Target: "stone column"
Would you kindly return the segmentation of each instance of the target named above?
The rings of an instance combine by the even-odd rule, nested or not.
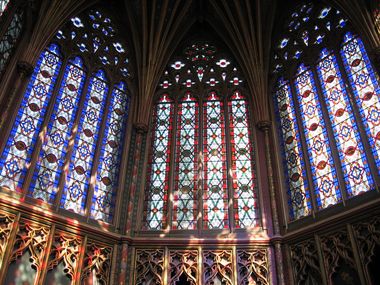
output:
[[[284,273],[282,250],[281,242],[280,229],[276,199],[274,182],[272,161],[271,152],[271,145],[269,132],[273,124],[269,121],[261,121],[256,125],[260,130],[264,132],[265,149],[265,153],[267,170],[269,191],[271,203],[273,226],[274,235],[272,241],[274,245],[275,253],[275,259],[277,275],[277,280],[278,284],[285,284]]]

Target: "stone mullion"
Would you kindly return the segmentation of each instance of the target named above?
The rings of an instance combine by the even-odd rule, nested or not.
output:
[[[23,185],[23,197],[25,197],[28,193],[30,185],[32,181],[35,168],[37,164],[39,155],[44,142],[46,139],[46,135],[48,131],[48,126],[51,117],[54,111],[54,107],[56,103],[56,101],[62,82],[68,62],[67,56],[62,62],[59,73],[55,82],[55,86],[53,88],[51,97],[46,108],[46,112],[41,125],[36,143],[32,152],[31,158],[31,162],[27,172],[25,178]]]
[[[326,273],[326,269],[325,268],[323,255],[321,243],[319,236],[316,234],[315,233],[314,238],[318,254],[319,265],[320,267],[321,277],[323,284],[324,285],[325,285],[329,284]]]
[[[327,129],[327,135],[329,142],[329,146],[331,150],[331,155],[335,165],[331,167],[335,169],[338,179],[338,186],[340,189],[342,200],[343,205],[347,204],[346,203],[347,197],[347,188],[345,182],[344,176],[342,172],[343,168],[342,163],[338,154],[339,152],[337,146],[337,142],[334,136],[335,131],[333,129],[327,107],[327,104],[324,97],[323,89],[321,84],[317,73],[316,66],[312,66],[310,69],[312,78],[314,79],[316,91],[317,91],[315,95],[320,102],[321,110],[326,129]]]
[[[126,234],[134,235],[136,230],[141,230],[142,224],[144,222],[143,217],[144,207],[146,207],[145,202],[145,187],[146,167],[142,168],[142,167],[147,165],[147,141],[148,127],[144,124],[135,124],[134,127],[135,144],[134,145],[133,157],[134,163],[133,163],[131,180],[129,197],[128,208],[128,212],[126,230]]]
[[[376,188],[379,192],[380,180],[379,173],[377,168],[376,163],[373,157],[373,153],[371,151],[372,148],[369,143],[367,133],[366,135],[364,124],[361,118],[361,114],[357,105],[354,91],[349,80],[348,76],[338,49],[337,48],[334,52],[337,64],[338,64],[340,72],[342,79],[345,84],[345,88],[351,107],[353,111],[354,118],[359,132],[361,141],[363,145],[364,150],[370,170],[370,171],[375,182]]]
[[[88,87],[92,78],[90,70],[88,70],[84,85],[82,89],[83,90],[81,96],[78,107],[73,124],[71,135],[69,139],[68,148],[64,160],[62,173],[59,179],[57,194],[55,199],[54,206],[57,211],[58,211],[60,207],[60,203],[63,193],[64,188],[66,183],[67,174],[69,171],[70,162],[78,129],[79,121],[81,117],[83,110],[86,97],[88,91]]]
[[[7,273],[8,268],[10,263],[10,259],[13,251],[15,241],[17,233],[19,229],[21,215],[20,211],[15,218],[13,222],[11,232],[8,239],[8,243],[3,256],[2,265],[0,269],[0,285],[1,283],[2,285],[5,280]]]
[[[90,177],[90,181],[89,186],[87,190],[86,202],[85,207],[85,214],[88,222],[91,217],[91,210],[92,200],[94,193],[97,177],[96,178],[99,163],[102,145],[108,115],[111,112],[110,107],[112,99],[112,94],[115,87],[113,82],[108,82],[109,90],[108,88],[108,93],[106,97],[106,103],[104,107],[103,117],[100,118],[101,122],[98,135],[97,141],[95,141],[95,149],[92,163],[92,167]]]
[[[318,209],[316,199],[312,173],[311,167],[311,163],[308,154],[308,148],[306,140],[306,136],[303,131],[303,122],[302,124],[303,119],[300,110],[301,108],[297,99],[297,95],[296,89],[290,80],[289,84],[291,91],[291,96],[290,100],[292,100],[294,107],[294,111],[296,115],[296,120],[295,124],[297,124],[298,129],[301,143],[303,158],[306,168],[306,172],[307,180],[309,187],[309,194],[311,198],[312,206],[312,214],[314,218]]]
[[[222,97],[222,101],[224,105],[223,107],[225,130],[225,136],[226,160],[227,182],[226,180],[227,185],[228,197],[228,214],[229,228],[230,232],[233,232],[235,228],[235,223],[234,218],[235,214],[234,203],[233,175],[230,175],[233,173],[232,168],[233,164],[232,157],[232,152],[230,132],[229,121],[230,120],[229,113],[229,108],[228,104],[229,100],[229,96],[227,88],[224,87],[222,91],[225,98]]]
[[[275,250],[276,262],[277,276],[278,284],[285,284],[283,265],[283,258],[281,242],[279,238],[281,234],[279,221],[274,182],[272,161],[271,154],[271,145],[269,135],[269,131],[273,124],[269,121],[261,121],[257,123],[259,129],[264,132],[265,148],[266,165],[267,169],[268,181],[269,190],[272,214],[274,237],[277,237],[273,241]]]
[[[48,240],[46,246],[46,250],[45,255],[43,258],[41,269],[41,273],[37,271],[36,275],[35,284],[44,284],[45,282],[47,271],[48,271],[47,268],[49,262],[49,258],[51,250],[52,245],[54,240],[55,232],[55,224],[53,224],[50,229]]]
[[[287,183],[286,178],[285,180],[284,174],[286,170],[286,166],[284,164],[283,159],[284,153],[279,140],[281,140],[281,133],[277,130],[281,130],[281,124],[276,119],[276,115],[271,117],[273,117],[276,121],[273,122],[273,126],[271,134],[273,140],[274,154],[273,152],[275,164],[274,173],[278,174],[279,180],[279,194],[280,198],[281,210],[279,210],[280,214],[279,214],[282,218],[284,222],[284,226],[287,231],[290,221],[289,213],[290,209],[288,202],[289,197],[288,196],[286,186],[284,189],[283,185]],[[272,114],[275,114],[274,109],[273,102],[272,100],[271,106],[271,110]],[[260,212],[263,213],[263,208],[260,206]],[[258,172],[255,176],[258,177]],[[297,124],[297,122],[294,123]]]
[[[203,256],[202,247],[200,246],[197,247],[198,255],[198,272],[197,281],[199,285],[203,285],[203,268],[204,270],[203,261]]]
[[[204,229],[204,225],[203,214],[204,216],[203,207],[204,203],[203,199],[204,191],[205,191],[204,187],[205,183],[204,178],[204,148],[203,143],[204,123],[204,107],[203,105],[206,100],[204,98],[208,96],[206,92],[203,88],[199,91],[200,97],[199,95],[198,111],[199,109],[198,116],[199,123],[198,126],[198,155],[197,153],[198,159],[198,170],[197,168],[198,174],[197,189],[198,213],[197,217],[198,221],[197,222],[198,236],[202,236]],[[203,279],[202,280],[203,283]]]
[[[131,143],[131,132],[132,130],[131,125],[132,117],[130,113],[126,122],[127,126],[124,131],[123,138],[121,142],[123,146],[122,149],[119,174],[118,181],[116,185],[117,189],[116,196],[115,209],[115,213],[114,218],[112,222],[116,227],[117,232],[122,233],[124,232],[120,229],[124,229],[124,225],[121,225],[122,216],[125,216],[127,209],[123,208],[122,205],[129,205],[126,203],[122,203],[125,201],[125,197],[127,192],[127,178],[129,167],[129,154]],[[128,113],[131,108],[132,104],[135,103],[136,99],[135,97],[132,101],[130,96],[129,98],[130,100],[128,106]],[[129,96],[129,93],[126,95]]]
[[[164,249],[164,269],[162,278],[163,282],[163,285],[169,285],[168,282],[169,279],[168,276],[170,274],[170,270],[169,269],[170,263],[169,261],[170,257],[169,250],[167,246],[165,246]]]
[[[130,248],[126,242],[124,242],[118,246],[122,247],[121,248],[121,251],[118,252],[114,254],[118,258],[119,262],[117,262],[117,263],[119,267],[114,269],[118,271],[116,275],[113,279],[115,284],[125,285],[127,280],[128,266],[128,262],[130,258],[128,258],[128,252]]]
[[[360,257],[360,255],[357,243],[353,229],[352,225],[348,224],[347,225],[347,229],[348,235],[350,240],[355,263],[360,280],[361,284],[369,284],[372,282],[369,280],[367,280],[366,276],[365,269],[362,262],[363,261]]]
[[[83,264],[85,257],[86,249],[87,245],[88,237],[89,236],[85,235],[80,247],[80,250],[79,255],[77,268],[75,270],[73,283],[77,285],[80,285],[81,283],[81,278],[83,266]]]
[[[176,153],[175,155],[176,147],[176,140],[177,136],[176,136],[178,121],[178,112],[180,100],[178,99],[179,91],[177,87],[174,94],[178,96],[174,101],[174,107],[173,105],[174,110],[172,120],[173,125],[172,126],[172,132],[170,138],[169,136],[169,141],[171,141],[170,149],[169,168],[168,181],[167,206],[167,210],[166,217],[167,215],[166,229],[172,229],[173,218],[174,198],[174,194],[176,190],[175,187],[176,163]]]

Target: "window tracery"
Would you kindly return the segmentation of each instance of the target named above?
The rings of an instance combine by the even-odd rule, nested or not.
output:
[[[114,215],[117,184],[119,180],[118,171],[130,99],[125,79],[129,77],[127,52],[111,20],[105,13],[98,10],[91,10],[69,20],[57,33],[53,41],[41,54],[25,93],[22,103],[0,160],[0,185],[5,188],[22,193],[45,202],[59,204],[61,208],[111,224]],[[33,156],[38,156],[36,164],[31,161]]]
[[[378,174],[379,167],[377,139],[377,115],[380,105],[378,101],[379,88],[378,77],[373,68],[360,38],[352,34],[350,25],[345,16],[338,9],[318,3],[307,2],[292,13],[286,27],[283,36],[275,50],[273,60],[274,68],[273,72],[278,75],[278,82],[275,88],[275,107],[280,128],[288,188],[290,219],[296,219],[309,215],[313,212],[337,204],[343,200],[374,189]]]
[[[183,55],[170,61],[158,87],[158,100],[154,107],[148,175],[145,194],[144,229],[151,230],[161,230],[168,227],[175,230],[247,228],[259,226],[257,195],[252,135],[249,124],[249,101],[245,95],[244,82],[232,61],[219,52],[215,46],[206,42],[197,42],[184,49]]]

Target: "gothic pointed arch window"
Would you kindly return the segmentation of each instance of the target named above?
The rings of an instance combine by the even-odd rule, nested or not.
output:
[[[95,220],[112,223],[115,212],[117,191],[119,180],[118,176],[130,101],[128,89],[126,82],[129,76],[127,51],[125,45],[120,39],[115,26],[105,11],[92,9],[68,21],[57,33],[52,41],[40,55],[22,99],[19,109],[5,145],[2,145],[0,163],[0,185],[3,191],[15,191],[21,198],[48,204],[53,204],[57,207]]]
[[[0,76],[2,75],[3,71],[15,49],[18,42],[23,31],[25,24],[25,15],[28,9],[26,1],[10,0],[0,0],[0,66]]]
[[[289,19],[285,30],[275,49],[274,56],[274,72],[278,78],[274,93],[274,104],[278,119],[279,131],[282,142],[288,192],[290,218],[294,220],[337,204],[356,196],[374,190],[379,179],[379,123],[380,101],[379,78],[369,58],[361,38],[355,34],[346,17],[339,10],[321,3],[307,2],[294,10]]]
[[[184,49],[183,53],[171,60],[157,89],[157,99],[154,107],[151,131],[151,145],[148,164],[148,171],[145,192],[144,230],[163,230],[168,228],[174,230],[212,230],[253,228],[260,225],[255,168],[253,137],[249,120],[250,114],[249,100],[243,79],[232,60],[217,49],[211,42],[195,42]]]

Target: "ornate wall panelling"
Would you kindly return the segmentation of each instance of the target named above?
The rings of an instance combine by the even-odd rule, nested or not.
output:
[[[87,233],[74,233],[46,223],[35,222],[28,217],[0,211],[0,284],[58,284],[62,285],[71,284],[110,284],[111,270],[113,247],[104,243],[93,240],[87,240]]]
[[[220,284],[226,285],[230,285],[234,284],[233,258],[233,254],[232,250],[224,249],[226,250],[219,249],[217,250],[204,250],[202,253],[203,263],[203,267],[202,274],[203,284],[207,285]]]
[[[83,263],[83,268],[81,274],[81,282],[84,284],[93,284],[92,282],[97,279],[98,284],[109,284],[110,280],[111,268],[113,249],[112,247],[95,242],[90,240],[87,244],[84,258]]]
[[[13,248],[8,261],[8,267],[4,277],[5,277],[5,284],[10,284],[12,281],[19,285],[27,280],[34,280],[33,284],[37,284],[37,282],[40,278],[43,272],[46,261],[46,256],[51,240],[50,236],[54,229],[44,225],[36,224],[26,220],[22,219],[19,224],[18,230],[14,241]]]
[[[256,249],[241,249],[237,250],[237,271],[238,285],[254,284],[261,285],[269,285],[269,268],[268,253],[266,249],[262,248]]]
[[[47,266],[46,280],[47,284],[67,284],[70,280],[73,284],[73,282],[78,281],[78,271],[80,270],[79,266],[81,257],[81,250],[83,247],[84,240],[80,237],[68,235],[67,233],[57,231],[54,235],[51,247],[50,252],[49,260]]]
[[[2,266],[5,260],[9,254],[8,254],[10,250],[10,246],[13,242],[14,237],[17,229],[17,223],[19,219],[19,216],[17,216],[4,212],[0,212],[0,266],[1,270],[0,272],[2,272]]]
[[[347,231],[342,229],[338,232],[320,237],[321,247],[323,255],[324,268],[326,272],[328,284],[341,284],[342,282],[345,284],[350,284],[349,281],[353,284],[361,284],[358,270],[357,265],[355,261],[354,254],[352,247],[351,240]]]
[[[323,284],[322,279],[322,273],[320,269],[319,257],[317,244],[314,239],[310,239],[291,246],[290,247],[290,256],[292,264],[294,277],[296,284]]]
[[[199,284],[199,271],[198,254],[198,250],[169,250],[169,269],[170,267],[169,276],[169,280],[168,284],[175,285],[179,282],[188,282],[185,284],[195,285]]]
[[[375,217],[367,222],[359,223],[353,225],[354,233],[357,245],[359,250],[360,259],[362,262],[364,267],[364,271],[367,280],[371,280],[373,284],[377,284],[376,280],[378,283],[379,279],[378,273],[375,273],[378,269],[376,265],[378,262],[378,254],[380,250],[380,217]]]
[[[271,284],[269,278],[269,268],[268,249],[263,247],[261,248],[241,248],[237,249],[233,247],[222,248],[177,248],[163,247],[159,249],[148,248],[144,249],[135,249],[134,266],[130,266],[134,282],[128,284],[138,285],[147,284],[177,285],[181,284],[192,285],[213,285],[217,284],[228,285],[243,285],[250,284],[267,285]]]
[[[163,249],[136,249],[136,257],[134,269],[135,273],[135,279],[134,277],[135,282],[132,284],[139,285],[153,284],[156,285],[164,285],[164,261],[165,253]]]

